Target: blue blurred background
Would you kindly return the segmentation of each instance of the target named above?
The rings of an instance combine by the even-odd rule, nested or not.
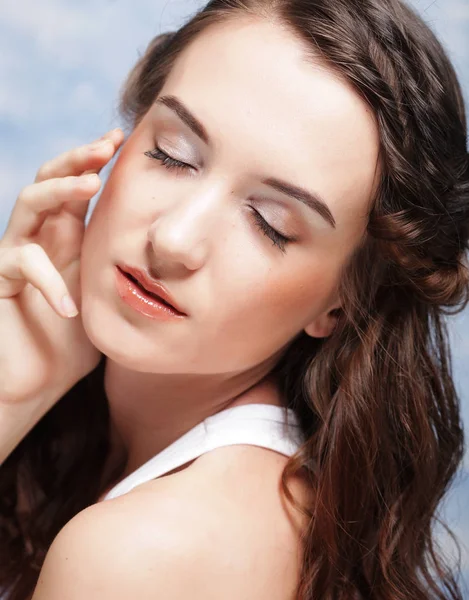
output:
[[[0,237],[4,232],[10,211],[21,188],[33,181],[37,170],[43,162],[68,149],[91,141],[111,128],[124,125],[118,119],[116,108],[118,91],[126,75],[152,38],[159,33],[175,29],[202,4],[193,0],[139,0],[138,4],[125,0],[40,0],[0,0]],[[469,0],[413,0],[409,3],[416,8],[441,39],[455,65],[463,86],[467,107],[469,96]],[[463,550],[463,576],[467,586],[469,581],[469,456],[466,451],[465,463],[442,508],[442,516],[457,536]],[[469,309],[452,320],[451,328],[456,382],[462,398],[463,417],[469,439]],[[438,538],[446,553],[454,557],[454,546],[443,530],[438,530]],[[112,167],[111,162],[103,171],[104,178]]]

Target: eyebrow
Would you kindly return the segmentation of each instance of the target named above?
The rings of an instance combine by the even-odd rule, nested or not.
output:
[[[330,226],[336,228],[336,222],[327,204],[319,194],[310,191],[274,177],[270,177],[263,180],[262,183],[301,202],[316,212],[327,221]],[[180,99],[173,95],[160,96],[155,100],[155,104],[160,104],[164,105],[174,112],[193,132],[196,136],[200,138],[205,144],[210,145],[210,138],[205,127],[200,121],[184,104]]]

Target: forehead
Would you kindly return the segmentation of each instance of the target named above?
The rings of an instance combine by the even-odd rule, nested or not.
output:
[[[379,144],[378,132],[373,112],[351,86],[323,65],[306,60],[304,50],[296,38],[275,24],[262,20],[239,19],[210,27],[191,43],[179,57],[160,94],[176,94],[204,124],[213,143],[212,152],[225,162],[231,173],[240,171],[259,175],[280,177],[317,191],[325,198],[339,225],[365,213],[374,188]]]

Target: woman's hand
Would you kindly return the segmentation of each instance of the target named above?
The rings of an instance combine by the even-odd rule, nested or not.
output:
[[[85,227],[85,219],[90,199],[98,192],[101,184],[98,172],[114,155],[124,138],[123,130],[115,129],[93,144],[78,147],[59,155],[41,166],[33,183],[23,188],[17,199],[4,235],[0,240],[0,401],[10,403],[22,402],[42,395],[48,387],[65,392],[97,366],[102,354],[92,345],[83,328],[80,314],[76,312],[75,304],[80,310],[81,302],[79,273],[81,250]]]

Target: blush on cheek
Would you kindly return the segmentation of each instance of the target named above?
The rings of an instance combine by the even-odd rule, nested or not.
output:
[[[311,273],[311,276],[306,283],[304,273],[297,277],[279,281],[265,289],[262,294],[264,307],[279,319],[285,319],[302,323],[305,319],[312,318],[327,308],[334,284],[333,277],[322,271],[317,274]]]

